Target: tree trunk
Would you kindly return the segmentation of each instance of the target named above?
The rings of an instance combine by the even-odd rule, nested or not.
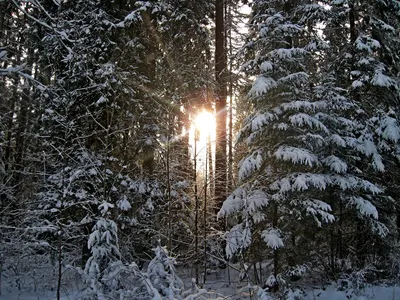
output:
[[[228,92],[229,98],[229,118],[228,139],[229,143],[228,148],[228,183],[227,185],[228,191],[232,189],[233,185],[233,76],[232,78],[233,61],[232,56],[233,56],[232,33],[232,25],[233,27],[232,18],[232,2],[233,1],[229,0],[227,4],[227,18],[229,29],[228,27],[229,51],[229,94]]]
[[[62,270],[62,240],[61,231],[60,229],[58,240],[58,269],[57,288],[57,300],[60,300],[61,298],[61,288]]]
[[[274,268],[273,270],[275,279],[277,279],[277,277],[279,273],[279,262],[278,249],[274,249],[273,252],[273,258]],[[273,204],[273,209],[272,224],[273,228],[277,228],[278,224],[278,208],[277,204]],[[277,291],[279,288],[278,284],[276,281],[274,285],[272,288],[273,291]]]
[[[209,190],[209,198],[213,198],[215,194],[214,169],[213,163],[212,148],[211,139],[210,134],[207,138],[207,147],[208,167],[208,178],[209,186],[208,184]]]
[[[168,211],[168,250],[171,254],[172,252],[172,204],[171,189],[170,158],[170,144],[171,136],[173,135],[171,123],[171,116],[169,116],[167,140],[166,151],[166,161],[167,189]]]
[[[198,259],[199,252],[198,249],[198,224],[199,202],[198,196],[197,175],[197,147],[198,133],[199,132],[195,131],[194,150],[194,184],[195,216],[195,233],[194,231],[195,237],[195,281],[197,285],[199,282],[199,278]]]
[[[216,24],[215,33],[215,75],[217,84],[216,101],[215,105],[216,107],[216,168],[215,185],[216,207],[218,211],[226,197],[226,165],[227,167],[226,158],[226,150],[227,146],[226,135],[226,101],[227,97],[226,74],[227,62],[225,44],[224,7],[224,0],[216,0],[216,15],[215,20]]]

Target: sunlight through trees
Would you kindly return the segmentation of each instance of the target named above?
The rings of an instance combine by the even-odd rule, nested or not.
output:
[[[312,285],[334,285],[347,292],[346,297],[358,296],[367,285],[379,282],[397,282],[400,278],[400,184],[400,38],[400,6],[397,0],[274,1],[260,0],[215,0],[193,1],[171,0],[128,1],[75,0],[0,0],[0,292],[39,290],[48,292],[58,300],[68,297],[66,291],[75,290],[79,299],[93,300],[104,299],[207,299],[221,297],[236,299],[301,299]]]

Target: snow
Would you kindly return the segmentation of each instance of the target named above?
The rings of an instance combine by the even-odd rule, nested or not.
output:
[[[267,245],[269,247],[274,250],[284,247],[284,244],[281,238],[280,232],[278,229],[274,228],[269,228],[271,229],[264,230],[262,233],[262,237],[265,242]]]
[[[298,72],[296,73],[292,73],[286,76],[280,78],[278,82],[281,83],[289,83],[294,82],[298,84],[307,82],[309,78],[309,75],[304,72]]]
[[[312,129],[313,128],[318,129],[326,133],[330,132],[329,131],[323,123],[319,121],[316,117],[303,113],[297,113],[299,114],[291,115],[289,119],[293,125],[301,127],[305,125]]]
[[[362,81],[358,80],[354,80],[356,81],[353,81],[352,86],[353,89],[355,89],[364,85]]]
[[[265,125],[276,118],[274,114],[267,112],[269,113],[257,113],[254,117],[251,122],[251,128],[252,132],[254,132],[259,130]]]
[[[317,156],[310,152],[309,150],[301,148],[298,148],[290,146],[280,146],[275,153],[275,157],[280,160],[289,161],[290,161],[295,164],[299,164],[298,163],[310,166],[311,167],[319,164]]]
[[[346,142],[343,138],[336,134],[333,134],[329,139],[331,142],[338,146],[342,147],[346,147]]]
[[[383,87],[387,87],[396,86],[396,84],[394,80],[378,71],[377,70],[371,80],[371,84],[376,86]]]
[[[126,195],[123,195],[122,197],[117,203],[118,206],[121,210],[126,211],[130,210],[132,207],[127,198]]]
[[[342,160],[340,158],[333,155],[332,155],[330,156],[329,156],[323,160],[323,163],[327,166],[333,171],[337,173],[346,173],[348,168],[347,164]]]
[[[280,32],[278,33],[283,32],[284,34],[291,33],[291,34],[303,31],[303,29],[300,25],[294,24],[283,24],[278,27],[277,28],[275,31]]]
[[[297,110],[297,111],[301,109],[313,111],[316,109],[324,109],[328,106],[327,105],[326,101],[318,101],[312,102],[305,100],[297,100],[286,103],[285,102],[282,106],[285,111],[290,110]]]
[[[5,60],[7,57],[7,51],[4,50],[0,50],[0,60]]]
[[[370,60],[364,57],[362,58],[358,61],[358,65],[368,65],[370,64]],[[352,73],[353,75],[353,72]]]
[[[39,300],[37,299],[44,300],[52,300],[56,299],[56,292],[54,291],[38,291],[34,292],[30,291],[20,291],[13,289],[7,289],[7,291],[2,290],[2,295],[0,295],[0,300]],[[59,299],[64,300],[78,300],[80,297],[78,292],[63,292],[61,298]]]
[[[375,206],[369,201],[359,196],[355,197],[354,196],[350,198],[350,203],[356,206],[356,207],[361,214],[367,217],[373,217],[374,219],[378,219],[378,212]]]
[[[103,96],[102,96],[97,100],[96,105],[100,105],[99,104],[107,102],[107,99]]]
[[[231,231],[227,234],[226,251],[226,255],[228,258],[232,258],[234,254],[240,250],[245,249],[250,245],[252,240],[251,237],[251,232],[249,227],[245,226],[241,223],[232,227]]]
[[[185,293],[184,300],[195,299],[214,299],[245,300],[256,299],[279,300],[277,296],[257,286],[253,286],[246,280],[240,279],[242,275],[237,271],[238,265],[232,264],[232,268],[221,269],[216,272],[211,273],[207,272],[206,281],[202,289],[194,288]],[[345,300],[349,299],[360,300],[374,299],[385,300],[394,300],[400,298],[400,286],[396,284],[394,285],[381,285],[377,284],[373,285],[366,285],[358,289],[353,287],[349,281],[349,287],[346,291],[341,288],[339,283],[333,282],[331,284],[323,286],[303,285],[301,289],[292,288],[288,292],[288,296],[298,294],[298,299],[309,300]],[[36,291],[24,289],[20,290],[6,286],[3,281],[2,292],[0,296],[0,300],[52,300],[56,299],[56,290],[40,289]],[[76,300],[83,299],[84,294],[80,287],[69,282],[70,287],[61,290],[61,300]],[[177,268],[176,272],[183,282],[186,288],[193,286],[193,269],[187,268]],[[272,275],[266,277],[265,283],[273,284],[275,277]],[[189,296],[188,292],[197,294],[199,296]],[[147,277],[142,280],[149,280]],[[260,298],[255,297],[256,293]],[[284,299],[291,299],[289,296]]]
[[[284,131],[288,129],[288,124],[282,122],[276,125],[274,125],[274,128],[277,128],[278,130],[282,130]]]
[[[263,162],[263,160],[260,151],[256,151],[242,160],[239,165],[239,181],[242,181],[248,177],[251,176],[254,171],[260,169]]]
[[[380,135],[385,139],[396,143],[399,141],[400,137],[400,128],[398,123],[396,119],[390,116],[385,116],[381,122],[380,125],[376,131],[379,135]]]
[[[375,18],[370,21],[374,25],[379,28],[377,29],[380,30],[388,31],[394,33],[395,33],[396,29],[392,26],[379,19],[375,19]]]
[[[313,217],[319,227],[323,226],[322,225],[321,220],[325,223],[330,223],[335,221],[335,217],[330,213],[331,209],[330,205],[329,205],[323,201],[315,199],[313,200],[307,200],[303,201],[302,205],[306,207],[306,210],[307,214]]]
[[[272,190],[279,190],[280,193],[284,193],[290,191],[291,189],[291,185],[290,181],[286,178],[282,178],[281,180],[275,182],[270,186]]]
[[[292,188],[293,191],[300,191],[303,183],[305,185],[307,190],[310,186],[320,190],[325,190],[327,186],[328,183],[330,183],[330,179],[326,176],[322,174],[305,173],[301,174],[297,174],[296,173],[294,182]]]
[[[380,154],[376,153],[374,153],[372,157],[373,161],[372,160],[372,165],[376,171],[383,172],[385,171],[385,167],[383,163],[382,156]]]
[[[267,72],[273,70],[273,65],[271,61],[263,61],[265,62],[261,63],[260,70],[263,72]]]
[[[371,53],[375,50],[380,48],[381,46],[379,42],[379,41],[376,40],[366,36],[359,36],[355,42],[355,45],[358,50],[365,51],[369,53]]]
[[[247,204],[246,212],[250,214],[253,214],[258,211],[261,207],[266,206],[267,206],[269,202],[268,197],[263,191],[259,190],[255,190],[249,194],[246,202]]]
[[[383,192],[382,189],[370,182],[366,180],[353,176],[350,175],[346,176],[342,176],[338,174],[337,174],[330,176],[330,178],[334,184],[340,187],[343,191],[356,189],[360,189],[373,194],[373,195],[377,194],[381,194]]]
[[[103,215],[107,213],[109,209],[113,208],[114,206],[115,205],[106,201],[103,201],[102,205],[101,203],[99,207],[99,208],[101,211],[101,212]]]
[[[396,285],[392,286],[381,286],[377,285],[373,286],[369,286],[359,291],[359,295],[349,295],[349,292],[343,291],[338,290],[335,286],[331,285],[324,289],[311,289],[307,291],[304,300],[312,300],[316,299],[321,300],[345,300],[350,298],[357,300],[375,299],[384,300],[392,300],[400,298],[400,287]]]
[[[270,90],[276,87],[277,87],[277,83],[273,78],[269,77],[259,76],[255,81],[252,86],[252,87],[248,93],[249,97],[256,96],[260,96],[267,93]]]
[[[279,22],[284,20],[283,16],[281,15],[283,14],[277,13],[275,14],[274,15],[269,17],[265,20],[265,24],[268,25],[272,25],[274,23]]]
[[[275,57],[276,57],[280,59],[285,59],[292,58],[293,54],[293,53],[292,49],[280,48],[275,50],[271,53],[272,55],[270,56]]]

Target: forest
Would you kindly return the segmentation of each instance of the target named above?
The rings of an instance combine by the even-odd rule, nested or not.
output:
[[[400,0],[147,0],[0,0],[0,296],[13,291],[51,291],[51,299],[65,299],[67,291],[76,290],[76,299],[88,300],[167,299],[304,299],[308,288],[333,285],[349,298],[358,297],[365,286],[381,284],[392,286],[399,283],[400,275],[400,56]],[[221,279],[226,287],[244,287],[235,295],[226,295],[211,285]]]

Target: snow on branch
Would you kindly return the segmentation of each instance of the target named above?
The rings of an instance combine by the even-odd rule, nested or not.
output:
[[[305,83],[308,81],[309,77],[309,75],[304,72],[299,72],[295,73],[292,73],[286,76],[279,79],[278,83],[290,83],[295,82],[293,83],[300,84]]]
[[[294,110],[298,111],[302,109],[305,110],[314,111],[317,109],[322,110],[327,108],[327,102],[325,101],[317,101],[311,102],[307,100],[298,100],[294,101],[291,101],[287,103],[282,104],[282,108],[286,111],[290,110]]]
[[[23,72],[24,68],[24,66],[20,65],[17,66],[4,68],[0,68],[0,76],[5,76],[10,75],[13,73],[15,73],[25,78],[34,82],[40,86],[38,87],[44,89],[45,87],[44,85],[36,80],[30,75],[26,73]]]
[[[227,235],[226,254],[228,258],[232,258],[234,254],[238,252],[239,251],[246,249],[251,243],[251,232],[249,227],[247,225],[244,229],[242,223],[241,223],[234,226]]]
[[[398,88],[396,81],[395,81],[391,78],[390,77],[383,74],[382,71],[382,70],[377,69],[379,70],[375,70],[374,76],[372,78],[370,82],[372,85],[376,86],[390,88],[388,87],[393,87]]]
[[[339,186],[343,191],[350,190],[358,189],[373,194],[373,195],[380,194],[384,191],[376,185],[372,183],[369,181],[362,179],[361,178],[349,175],[346,176],[342,175],[336,174],[329,177],[331,178],[333,184]]]
[[[275,153],[275,157],[280,160],[289,161],[290,161],[295,164],[299,164],[298,163],[306,165],[312,167],[315,165],[319,165],[319,162],[317,156],[312,153],[308,150],[303,148],[299,148],[290,146],[280,146],[276,152]]]
[[[247,201],[246,213],[252,215],[257,212],[260,208],[267,206],[269,202],[267,194],[261,190],[255,190],[248,194]]]
[[[299,127],[306,125],[310,128],[313,128],[321,130],[326,133],[329,133],[329,131],[325,125],[320,121],[316,118],[307,114],[303,113],[299,113],[294,115],[289,118],[292,124],[292,125],[297,126],[301,126]]]
[[[263,161],[260,150],[257,150],[250,155],[243,159],[239,164],[239,181],[241,182],[253,174],[253,172],[260,169],[262,165]]]
[[[280,49],[276,49],[270,52],[269,55],[270,56],[275,59],[285,60],[287,59],[289,60],[296,56],[302,55],[306,55],[307,53],[307,51],[305,49],[301,48],[289,48],[291,49],[283,48],[278,48]]]
[[[302,205],[305,206],[305,209],[308,215],[311,215],[317,223],[318,227],[321,227],[322,225],[321,221],[325,223],[331,223],[335,221],[335,219],[334,215],[330,213],[332,210],[330,205],[323,201],[315,199],[311,199],[313,200],[306,200],[302,202]]]
[[[267,72],[273,70],[274,67],[272,62],[270,61],[265,61],[261,63],[260,68],[261,72]]]
[[[327,186],[330,182],[329,178],[325,175],[321,174],[305,173],[301,173],[293,176],[292,181],[293,181],[292,186],[292,191],[300,191],[307,190],[311,187],[313,187],[319,190],[325,190]]]
[[[267,245],[269,247],[274,250],[284,247],[284,244],[282,239],[281,238],[281,233],[279,229],[275,228],[271,228],[264,230],[261,235],[264,241]]]
[[[390,115],[395,114],[392,110],[389,114],[384,117],[380,123],[379,127],[376,129],[376,133],[386,140],[393,141],[391,142],[397,143],[400,139],[400,128],[397,119]]]
[[[120,198],[117,202],[117,207],[123,211],[127,211],[131,209],[132,207],[127,198],[126,195],[122,195],[121,200]]]
[[[265,112],[267,113],[257,113],[251,121],[251,131],[254,132],[258,131],[259,130],[273,120],[277,118],[276,115],[269,112]]]
[[[347,145],[346,141],[339,135],[338,134],[334,134],[329,137],[329,141],[333,144],[337,146],[345,148]]]
[[[333,171],[337,173],[346,173],[348,169],[347,163],[342,160],[339,157],[332,155],[327,157],[323,160],[323,163],[327,166]]]
[[[292,174],[287,177],[282,178],[273,182],[270,186],[270,190],[278,191],[273,196],[272,194],[272,199],[277,200],[284,198],[284,194],[288,192],[296,192],[309,190],[311,188],[315,188],[319,190],[325,190],[329,184],[333,183],[332,182],[329,176],[323,174],[303,173],[298,173],[296,174]]]
[[[376,146],[373,138],[371,134],[368,133],[361,136],[356,140],[354,141],[356,144],[356,149],[367,156],[372,158],[372,165],[374,169],[381,172],[385,171],[385,168],[383,163],[382,158]]]
[[[261,96],[265,94],[270,90],[276,87],[277,87],[277,83],[273,78],[269,77],[265,77],[261,75],[257,77],[257,78],[254,82],[252,86],[252,87],[248,93],[248,96],[251,97],[257,96]]]
[[[377,220],[373,219],[369,219],[370,223],[371,223],[372,231],[376,234],[381,237],[385,237],[388,235],[389,231],[389,229],[382,223]]]
[[[378,218],[378,212],[375,206],[369,201],[359,196],[351,196],[349,200],[349,204],[354,205],[361,215],[362,215],[369,218],[371,217],[377,220]]]
[[[282,14],[281,13],[277,13],[273,15],[268,17],[265,21],[264,24],[267,25],[279,24],[279,23],[284,21],[284,18]]]
[[[217,217],[220,218],[231,215],[232,214],[241,210],[243,206],[244,202],[243,200],[245,197],[246,191],[241,187],[235,189],[223,203],[222,207],[218,213]]]
[[[365,51],[369,53],[371,53],[381,47],[381,45],[378,40],[376,40],[367,36],[364,36],[362,35],[358,37],[355,42],[355,45],[358,50]]]

